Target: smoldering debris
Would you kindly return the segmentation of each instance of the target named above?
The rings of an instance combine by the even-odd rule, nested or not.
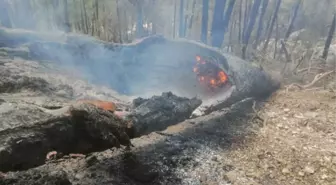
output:
[[[105,184],[110,183],[137,184],[141,181],[159,184],[179,184],[183,175],[179,173],[195,166],[189,166],[204,145],[211,149],[209,142],[214,139],[217,143],[226,142],[228,134],[225,127],[232,119],[221,122],[210,120],[205,116],[183,122],[204,103],[203,99],[195,97],[201,92],[195,75],[192,70],[196,56],[211,56],[228,77],[234,90],[222,101],[217,101],[208,107],[203,114],[212,114],[208,118],[215,116],[214,111],[220,110],[248,97],[265,98],[277,88],[278,83],[273,81],[266,72],[255,67],[246,62],[222,53],[205,45],[186,40],[172,40],[161,37],[151,37],[138,42],[125,45],[102,42],[90,37],[64,35],[57,41],[33,32],[27,34],[20,30],[11,35],[11,29],[0,33],[0,39],[6,37],[1,45],[7,47],[0,59],[1,70],[5,72],[0,77],[0,114],[1,120],[0,131],[0,170],[7,173],[0,173],[0,184],[20,184],[24,178],[29,183],[34,184],[31,178],[35,178],[37,183],[48,181],[81,184]],[[133,95],[147,94],[146,98],[136,98],[128,96],[122,99],[121,94],[115,93],[112,89],[97,93],[97,86],[89,85],[82,87],[73,76],[56,74],[61,67],[82,72],[90,82],[98,82],[122,93],[126,90]],[[116,103],[116,109],[106,109],[101,106],[76,101],[80,94],[82,98],[88,96],[94,100],[111,101]],[[233,111],[229,108],[224,112],[218,111],[222,120],[228,116],[227,112]],[[243,109],[231,117],[243,117],[247,111]],[[178,126],[172,133],[164,129],[174,125]],[[33,65],[26,60],[34,61],[34,66],[28,68],[23,65]],[[82,156],[71,160],[65,156]],[[6,72],[15,61],[17,66]],[[125,158],[125,150],[133,154]],[[47,155],[53,160],[46,163]],[[57,154],[56,159],[47,154]],[[189,131],[181,130],[185,125]],[[23,170],[20,172],[7,172],[7,171]],[[37,71],[41,73],[49,74],[37,75]],[[82,155],[70,155],[78,152]],[[129,100],[134,99],[131,106]],[[47,62],[50,69],[46,70]],[[216,126],[210,126],[215,122]]]
[[[136,98],[133,102],[134,108],[131,113],[127,117],[132,120],[133,123],[136,130],[137,136],[143,135],[155,131],[159,131],[164,129],[173,124],[175,124],[185,120],[189,118],[191,114],[197,107],[201,105],[202,101],[196,98],[191,99],[179,97],[170,92],[166,92],[159,96],[154,96],[149,99]]]

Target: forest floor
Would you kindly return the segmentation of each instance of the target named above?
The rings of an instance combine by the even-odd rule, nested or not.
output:
[[[281,185],[293,184],[298,185],[305,184],[336,185],[336,114],[336,94],[325,90],[305,91],[304,90],[287,92],[286,89],[281,89],[270,98],[263,109],[258,114],[263,120],[260,127],[253,137],[249,138],[247,144],[228,152],[226,162],[235,166],[236,169],[226,174],[227,179],[236,185],[250,184]]]

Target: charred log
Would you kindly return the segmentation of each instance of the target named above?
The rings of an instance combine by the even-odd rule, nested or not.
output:
[[[246,115],[253,110],[251,110],[253,99],[247,99],[233,105],[224,111],[212,115],[206,118],[206,124],[199,120],[195,119],[181,123],[175,128],[169,128],[158,134],[154,133],[147,136],[132,140],[135,146],[131,151],[125,152],[119,149],[111,150],[95,153],[88,157],[82,158],[64,159],[45,164],[39,167],[25,171],[17,172],[10,172],[4,175],[0,182],[5,185],[26,183],[27,185],[34,184],[42,184],[48,180],[53,179],[67,180],[74,184],[89,184],[96,185],[112,183],[115,184],[134,184],[145,183],[162,185],[174,182],[174,184],[182,184],[180,177],[176,176],[175,171],[183,170],[197,163],[194,158],[197,154],[203,150],[203,146],[212,143],[216,143],[214,147],[227,146],[236,138],[230,127],[236,125],[231,123],[236,123],[241,125],[245,124]],[[211,161],[211,153],[207,159],[202,159]],[[197,182],[198,178],[192,179],[192,182]],[[177,129],[182,126],[185,129]],[[220,118],[220,122],[216,121]],[[194,123],[190,124],[192,120]],[[217,132],[219,130],[224,132]]]
[[[88,104],[78,104],[61,110],[63,114],[52,112],[41,120],[36,122],[0,131],[0,171],[19,170],[23,170],[43,164],[47,153],[54,150],[64,154],[75,153],[86,153],[104,150],[113,147],[120,147],[120,145],[130,145],[130,140],[127,134],[127,123],[121,119],[117,117],[112,113]]]
[[[144,99],[140,98],[133,100],[134,109],[127,119],[131,119],[135,128],[137,136],[147,134],[153,131],[159,131],[164,129],[173,124],[175,124],[185,120],[189,118],[191,114],[202,102],[201,100],[195,98],[191,99],[179,97],[175,95],[170,92],[162,93],[162,96],[154,96],[149,99]]]

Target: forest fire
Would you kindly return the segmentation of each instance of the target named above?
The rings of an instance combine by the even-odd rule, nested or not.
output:
[[[225,72],[222,70],[215,64],[211,62],[207,61],[203,59],[199,56],[196,56],[196,64],[193,69],[193,70],[196,74],[201,85],[204,85],[208,87],[212,91],[216,89],[216,88],[220,88],[224,86],[227,82],[228,78]]]

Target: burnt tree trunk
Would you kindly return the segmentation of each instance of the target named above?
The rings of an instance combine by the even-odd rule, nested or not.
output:
[[[284,41],[288,41],[287,40],[292,32],[295,20],[297,16],[300,5],[302,1],[303,0],[298,0],[296,4],[294,9],[293,16],[291,18],[290,23],[286,32],[285,36]]]
[[[64,29],[66,33],[67,31],[67,33],[71,31],[71,27],[69,19],[68,3],[68,2],[67,0],[63,0],[64,12]]]
[[[238,39],[239,43],[241,43],[242,31],[242,10],[243,0],[240,0],[239,9],[239,15],[237,16],[239,16],[238,20],[239,18],[238,23]]]
[[[174,3],[174,8],[173,23],[173,38],[177,37],[176,36],[176,22],[177,8],[177,0],[175,0]]]
[[[276,57],[277,51],[279,49],[277,49],[279,38],[279,32],[278,17],[276,20],[276,35],[274,47],[275,49],[274,50],[273,59],[277,58]]]
[[[85,24],[86,30],[86,34],[90,33],[89,32],[89,28],[88,17],[87,13],[86,4],[84,0],[83,1],[83,9]]]
[[[136,3],[137,17],[136,33],[136,38],[140,38],[144,36],[143,21],[143,8],[141,3],[139,2]]]
[[[189,19],[188,25],[189,35],[191,35],[191,31],[193,26],[195,14],[196,2],[196,0],[193,0],[192,4],[192,8],[191,15],[189,18]]]
[[[206,44],[207,44],[208,27],[208,22],[209,16],[208,12],[209,8],[209,0],[203,0],[202,12],[202,16],[201,31],[201,41]]]
[[[256,49],[260,42],[260,38],[263,30],[264,16],[265,15],[269,0],[263,0],[263,2],[261,12],[259,19],[257,31],[255,42],[253,47],[255,48],[253,49]]]
[[[277,18],[279,9],[280,9],[280,5],[282,1],[283,0],[277,0],[275,10],[273,15],[271,21],[269,28],[269,29],[265,43],[263,48],[263,52],[264,50],[265,52],[268,47],[269,41],[271,37],[273,30],[274,25]]]
[[[180,0],[180,4],[179,17],[179,37],[185,37],[184,32],[184,26],[185,28],[184,23],[185,25],[184,18],[184,0]]]
[[[99,5],[98,0],[95,0],[95,20],[94,18],[95,22],[96,32],[98,37],[100,37],[100,31],[99,16]],[[121,35],[121,31],[119,34]]]
[[[78,3],[80,3],[80,9],[81,23],[81,31],[86,34],[87,32],[85,24],[85,19],[84,15],[83,4],[82,5],[83,1],[82,0]]]
[[[255,0],[253,4],[253,6],[250,12],[250,18],[248,26],[246,30],[245,31],[243,41],[242,54],[242,58],[245,59],[246,57],[246,52],[248,43],[255,24],[258,13],[259,8],[261,3],[261,0]]]
[[[120,10],[119,4],[119,0],[116,0],[116,10],[118,23],[119,27],[118,25],[119,29],[119,39],[120,43],[123,43],[123,36],[122,29],[123,27],[121,21],[121,16],[120,12],[119,8]]]
[[[245,0],[244,9],[244,19],[243,26],[242,39],[243,39],[246,28],[247,28],[249,12],[250,5],[249,1],[250,3],[250,0]]]
[[[225,13],[222,28],[223,26],[223,31],[222,37],[221,39],[222,41],[221,46],[224,40],[224,35],[228,28],[230,20],[231,20],[231,16],[233,11],[236,0],[230,0],[228,4],[228,5],[227,9]]]
[[[220,48],[223,40],[223,38],[222,40],[224,34],[223,29],[223,16],[226,3],[226,0],[216,0],[215,3],[214,11],[213,15],[212,28],[211,33],[212,43],[211,41],[212,46]]]
[[[0,0],[0,25],[8,28],[12,28],[12,23],[10,18],[9,11],[10,8],[8,3],[6,2],[8,1]]]
[[[325,45],[322,56],[323,59],[326,60],[328,56],[328,52],[330,47],[333,36],[335,32],[336,22],[336,14],[334,14],[333,19],[328,35],[327,39],[325,43]]]

